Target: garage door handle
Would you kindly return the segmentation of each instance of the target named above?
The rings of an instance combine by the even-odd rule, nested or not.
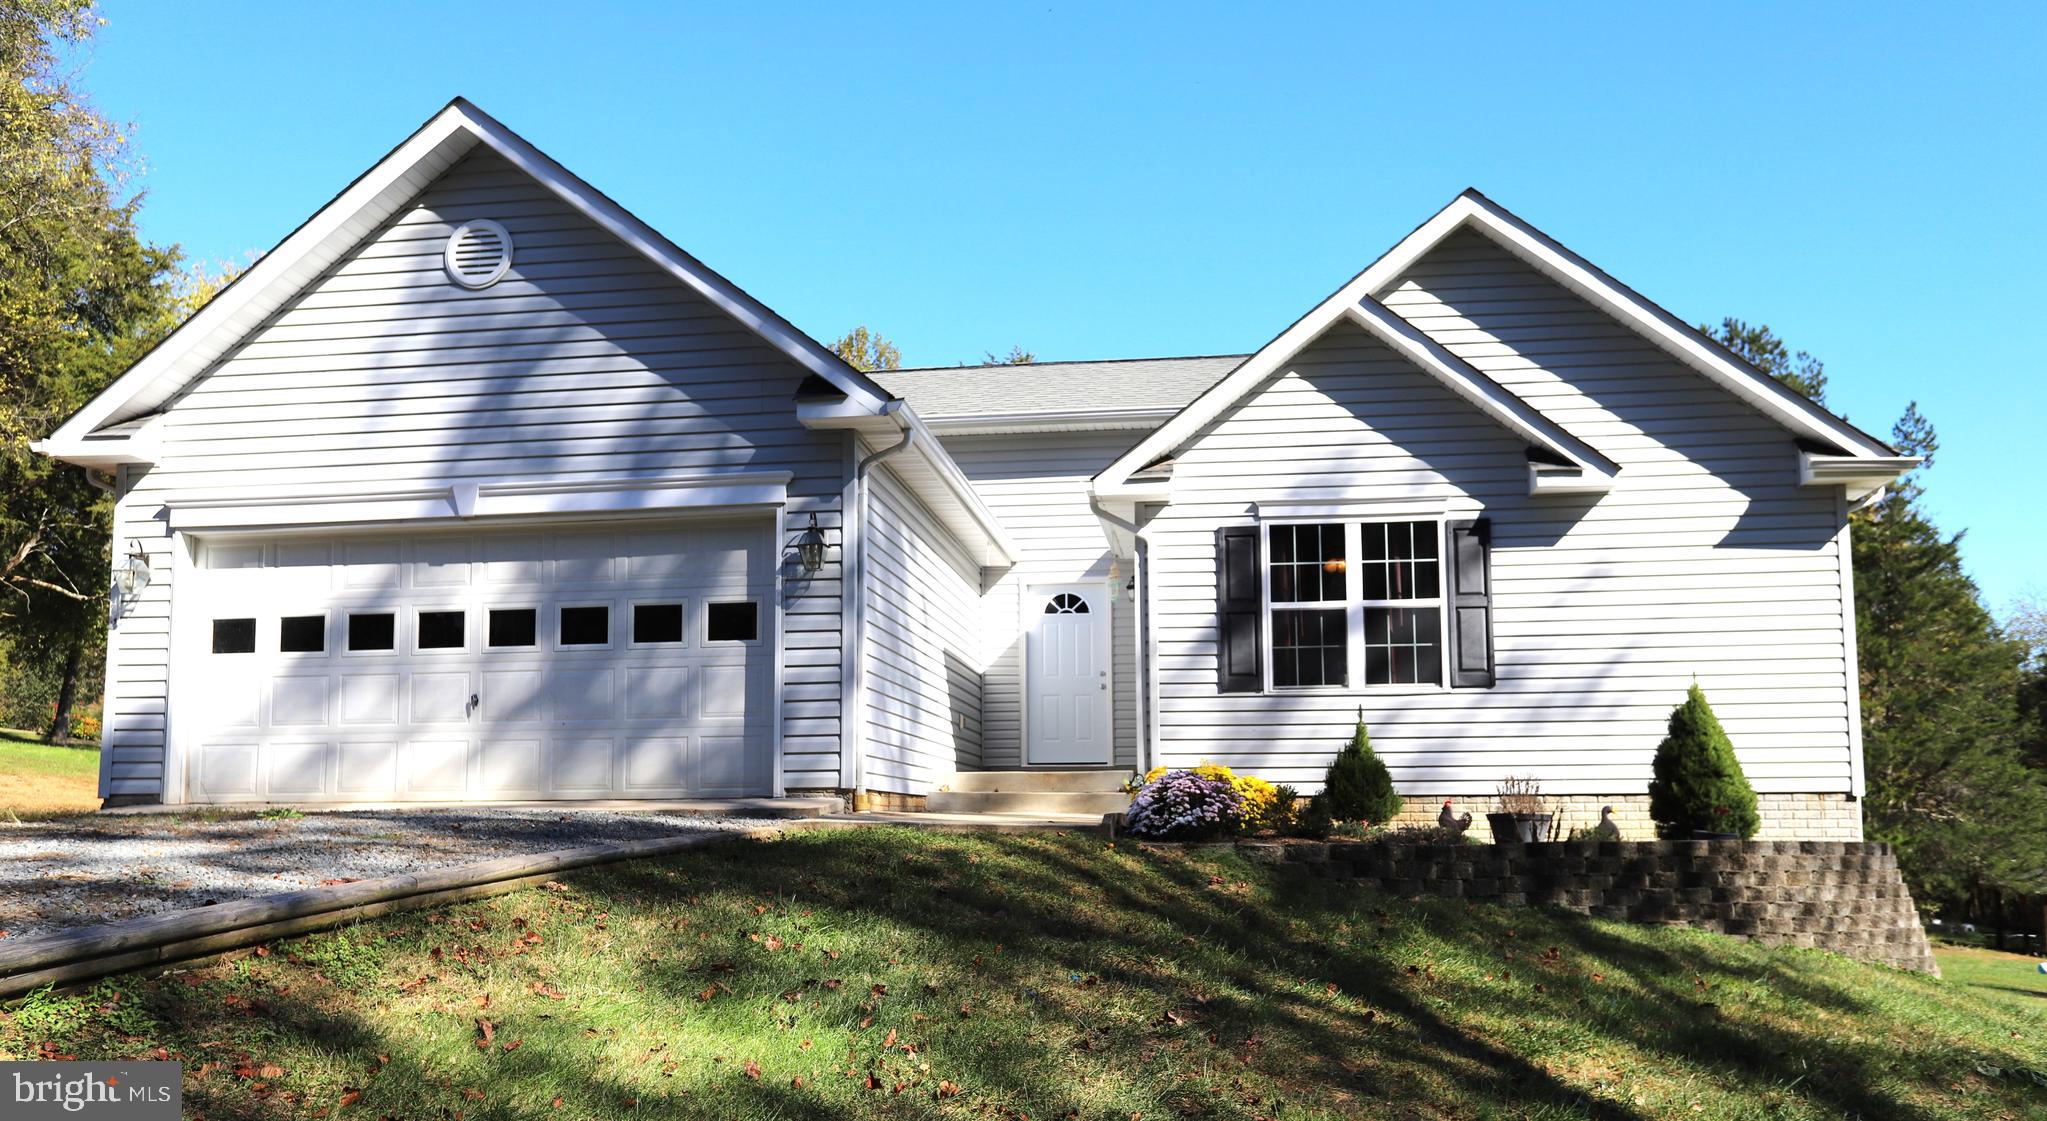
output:
[[[469,708],[473,711],[479,706],[479,698],[477,694],[473,693],[469,696],[468,703]]]

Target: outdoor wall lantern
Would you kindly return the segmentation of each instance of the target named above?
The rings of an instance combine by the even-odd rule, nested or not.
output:
[[[804,574],[815,574],[823,567],[826,547],[826,541],[823,533],[818,524],[817,517],[815,513],[810,515],[808,527],[800,538],[797,546],[798,556]]]
[[[115,586],[122,599],[131,599],[150,584],[152,572],[149,558],[137,540],[131,539],[131,550],[126,556],[123,564],[115,575]]]

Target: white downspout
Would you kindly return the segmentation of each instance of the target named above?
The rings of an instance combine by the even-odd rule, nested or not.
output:
[[[852,571],[846,582],[846,593],[853,598],[855,622],[852,695],[855,712],[842,714],[841,748],[851,752],[854,766],[853,808],[856,812],[865,809],[867,792],[864,740],[864,706],[866,702],[868,623],[866,572],[867,541],[869,532],[867,475],[874,466],[906,450],[915,439],[915,431],[901,415],[905,403],[899,399],[884,403],[880,414],[895,422],[902,435],[900,440],[859,460],[854,471],[857,529],[852,560]]]

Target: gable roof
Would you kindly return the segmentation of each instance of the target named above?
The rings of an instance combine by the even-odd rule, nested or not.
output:
[[[1361,322],[1401,321],[1375,298],[1414,263],[1454,233],[1469,227],[1623,323],[1803,440],[1810,440],[1894,475],[1903,461],[1891,447],[1775,380],[1474,189],[1468,189],[1255,354],[1226,379],[1094,478],[1098,493],[1111,493],[1147,464],[1167,454],[1251,390],[1344,315]],[[1507,408],[1494,394],[1534,412],[1484,375],[1421,336],[1422,341],[1460,368],[1469,386],[1450,385],[1482,408],[1473,390]],[[1567,434],[1563,439],[1590,452],[1605,474],[1614,471],[1612,463]],[[1537,476],[1532,489],[1585,489],[1578,487],[1542,487]]]
[[[442,172],[480,145],[489,148],[550,190],[564,202],[846,396],[856,407],[878,411],[891,395],[762,304],[465,99],[456,98],[362,174],[44,440],[35,450],[90,466],[143,461],[141,449],[129,449],[116,427],[159,411],[245,337],[411,201]]]
[[[982,428],[1015,432],[1032,428],[1148,428],[1170,417],[1231,371],[1248,355],[1229,355],[919,368],[870,372],[870,376],[884,388],[906,399],[936,431],[952,433]]]
[[[1354,292],[1355,280],[1311,310],[1094,478],[1097,495],[1110,495],[1131,481],[1131,476],[1153,462],[1170,455],[1333,327],[1346,322],[1357,326],[1528,444],[1550,467],[1530,465],[1530,489],[1545,491],[1605,490],[1619,469],[1615,463],[1547,418],[1486,375],[1441,346],[1365,292]]]

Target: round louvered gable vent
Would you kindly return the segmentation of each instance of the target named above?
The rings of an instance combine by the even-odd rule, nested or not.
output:
[[[512,265],[513,243],[508,231],[498,222],[487,220],[477,220],[460,225],[449,238],[444,255],[445,269],[451,279],[458,284],[471,289],[485,288],[499,281]]]

